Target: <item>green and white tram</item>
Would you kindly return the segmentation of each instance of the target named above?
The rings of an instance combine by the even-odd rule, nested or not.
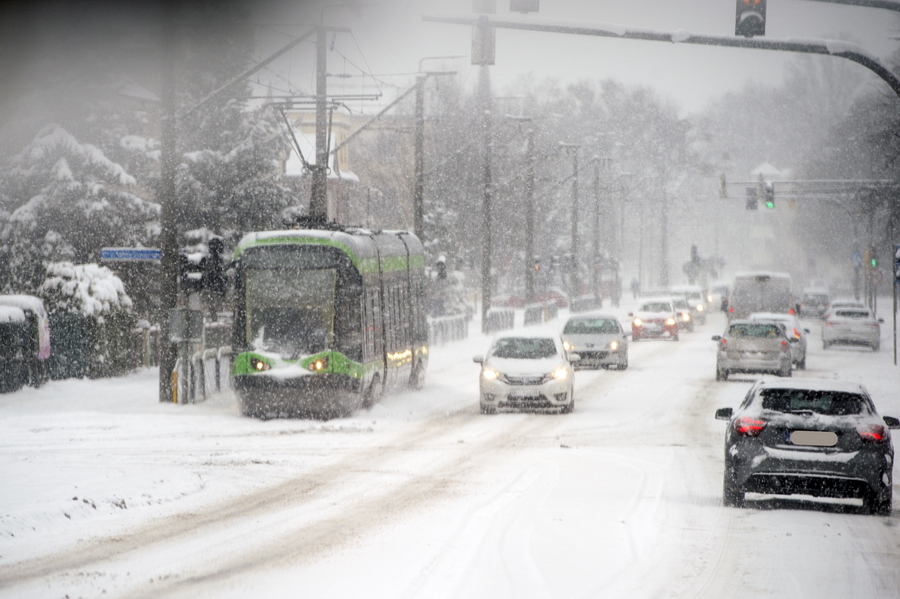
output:
[[[428,359],[423,245],[413,233],[402,231],[373,231],[349,228],[340,230],[289,230],[250,233],[243,238],[235,251],[235,292],[232,377],[245,415],[307,415],[325,417],[346,414],[377,402],[385,390],[405,386],[422,387]]]

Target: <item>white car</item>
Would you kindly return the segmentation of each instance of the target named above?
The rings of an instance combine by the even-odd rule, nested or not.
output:
[[[474,356],[473,361],[481,364],[480,381],[480,406],[483,414],[494,414],[500,408],[535,409],[559,408],[564,414],[574,410],[574,368],[571,362],[576,362],[581,358],[576,354],[567,354],[559,337],[551,334],[522,334],[502,335],[493,340],[486,356]]]
[[[789,339],[795,339],[790,344],[793,364],[795,368],[802,370],[806,368],[806,361],[809,329],[803,328],[799,320],[795,315],[790,314],[761,312],[751,314],[748,320],[759,320],[774,321],[783,323],[785,327],[785,331]]]
[[[839,307],[830,310],[826,316],[822,330],[823,348],[827,349],[834,344],[866,345],[871,347],[873,351],[878,351],[880,347],[880,323],[884,322],[883,318],[876,318],[874,314],[870,309],[863,307]]]
[[[594,314],[571,316],[561,332],[565,351],[577,353],[581,359],[578,363],[579,368],[591,367],[596,368],[603,367],[624,370],[628,367],[628,334],[623,330],[619,321],[614,315]]]
[[[671,292],[682,297],[687,301],[692,313],[693,320],[700,324],[705,324],[707,319],[706,315],[709,309],[707,298],[699,286],[682,285],[672,287]]]

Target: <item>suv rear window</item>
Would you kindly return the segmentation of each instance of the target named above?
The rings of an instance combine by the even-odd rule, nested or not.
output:
[[[824,415],[832,415],[837,416],[869,413],[867,402],[864,397],[858,394],[837,391],[792,389],[774,389],[770,388],[761,390],[762,405],[763,409],[785,413],[802,412],[811,412]]]

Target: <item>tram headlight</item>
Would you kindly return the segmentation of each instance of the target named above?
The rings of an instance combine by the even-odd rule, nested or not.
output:
[[[271,369],[271,365],[255,357],[251,357],[250,360],[251,369],[258,372],[267,371]]]
[[[328,365],[328,360],[326,356],[324,356],[314,360],[307,365],[308,369],[313,372],[320,372],[326,369]]]

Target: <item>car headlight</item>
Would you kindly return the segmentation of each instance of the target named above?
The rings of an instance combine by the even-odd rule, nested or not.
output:
[[[697,309],[698,312],[701,312],[705,310],[704,306],[702,305],[697,305],[696,309]]]
[[[617,350],[619,346],[619,344],[617,341],[613,341],[609,344],[609,348],[612,350]]]
[[[574,348],[574,346],[567,341],[564,340],[563,343],[564,349],[567,351],[572,351]]]
[[[668,319],[667,317],[666,324],[670,325],[675,325],[676,323],[675,319],[671,317],[669,317]]]
[[[328,365],[328,360],[327,356],[323,356],[314,360],[307,365],[307,369],[313,372],[320,372],[326,369]]]
[[[567,378],[568,372],[566,368],[560,368],[552,373],[552,377],[558,380],[562,380]]]
[[[488,380],[493,380],[498,378],[500,374],[496,371],[488,368],[484,368],[482,372],[482,377]]]
[[[633,322],[634,325],[639,327],[642,326],[642,322],[640,318],[635,318]]]
[[[685,313],[683,316],[683,320],[686,321],[690,321],[691,317],[690,314]]]

